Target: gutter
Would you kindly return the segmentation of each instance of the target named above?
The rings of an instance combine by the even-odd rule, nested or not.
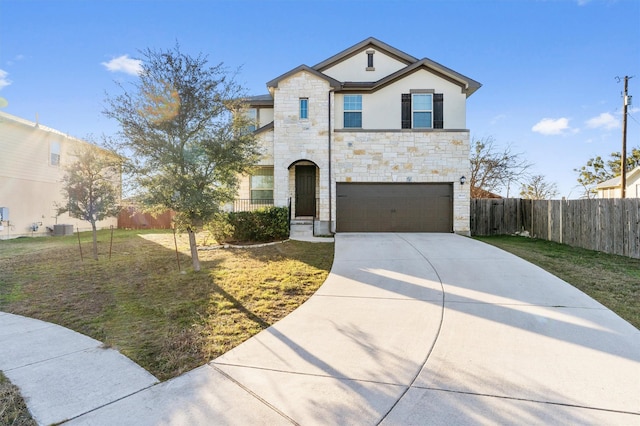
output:
[[[332,122],[331,117],[331,93],[335,90],[331,87],[328,92],[328,181],[329,219],[329,233],[334,235],[332,223],[332,149],[331,126]]]

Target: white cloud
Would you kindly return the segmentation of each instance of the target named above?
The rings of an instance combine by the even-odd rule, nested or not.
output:
[[[11,81],[7,78],[8,76],[8,72],[4,71],[5,70],[0,69],[0,90],[5,87],[11,84]]]
[[[142,71],[142,61],[135,59],[129,58],[129,55],[123,55],[106,62],[100,63],[107,68],[106,69],[112,72],[123,72],[132,75],[139,75]]]
[[[594,117],[586,121],[587,127],[592,128],[602,128],[608,130],[614,129],[619,127],[619,122],[611,113],[605,112],[596,117]]]
[[[501,121],[506,119],[508,117],[504,114],[499,114],[497,115],[491,119],[490,124],[493,125],[494,125]]]
[[[546,135],[560,135],[565,133],[569,131],[573,132],[577,132],[577,129],[572,129],[569,125],[569,118],[557,118],[559,119],[544,118],[532,127],[531,131]]]
[[[7,61],[7,65],[12,66],[21,61],[25,59],[25,56],[22,54],[18,54],[12,59]]]

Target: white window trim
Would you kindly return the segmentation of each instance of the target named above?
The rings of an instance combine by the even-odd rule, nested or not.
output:
[[[433,101],[433,91],[427,91],[429,90],[421,91],[416,91],[411,91],[411,111],[412,129],[433,129],[434,114]],[[425,95],[427,94],[431,95],[431,109],[427,110],[420,110],[415,108],[416,103],[414,100],[416,95]],[[414,112],[429,112],[431,120],[428,127],[417,127],[415,124]]]
[[[363,127],[363,98],[362,94],[347,94],[343,96],[343,128],[350,129],[362,129]],[[360,127],[346,127],[344,117],[345,113],[360,113]],[[360,96],[360,109],[358,110],[348,110],[344,108],[345,106],[345,102],[347,98],[347,96]]]

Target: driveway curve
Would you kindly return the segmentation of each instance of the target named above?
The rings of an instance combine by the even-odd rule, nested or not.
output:
[[[149,424],[292,424],[311,425],[322,424],[395,425],[418,424],[640,424],[640,331],[585,294],[538,267],[491,246],[454,234],[337,234],[334,263],[328,279],[313,297],[286,318],[210,363],[177,378],[148,388],[70,420],[69,424]]]

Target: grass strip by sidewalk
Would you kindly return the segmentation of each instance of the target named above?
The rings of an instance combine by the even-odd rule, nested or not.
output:
[[[494,236],[490,237],[474,237],[476,239],[500,248],[537,265],[564,280],[606,306],[631,324],[640,329],[640,259],[636,259],[593,251],[543,240],[514,236]]]
[[[32,418],[20,393],[18,388],[14,385],[10,383],[8,379],[0,371],[0,425],[23,426],[35,426],[37,424]]]
[[[111,260],[107,257],[111,246],[109,231],[99,231],[99,261],[89,260],[80,261],[77,236],[49,238],[34,238],[0,241],[0,310],[56,323],[95,338],[120,351],[162,380],[172,378],[214,359],[285,316],[310,297],[325,280],[333,260],[333,244],[290,241],[259,248],[209,250],[200,252],[202,271],[198,273],[191,272],[186,235],[179,238],[180,260],[183,271],[178,271],[172,233],[157,231],[118,231],[114,233]],[[90,251],[91,234],[81,234],[83,250]]]

